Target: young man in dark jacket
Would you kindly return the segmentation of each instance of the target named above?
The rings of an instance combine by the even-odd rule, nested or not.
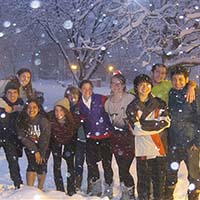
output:
[[[20,184],[22,184],[22,180],[20,174],[20,170],[18,162],[18,157],[21,156],[22,152],[22,147],[20,142],[17,137],[16,128],[16,119],[17,119],[19,115],[19,111],[20,111],[23,105],[23,101],[19,96],[19,87],[14,83],[10,82],[6,85],[5,90],[5,94],[2,98],[2,100],[8,104],[10,108],[12,108],[11,112],[8,112],[3,105],[2,106],[0,102],[0,146],[2,146],[5,152],[6,158],[8,162],[9,169],[11,178],[13,181],[16,189],[20,188]]]
[[[198,191],[200,188],[200,171],[199,167],[200,137],[200,92],[197,88],[195,92],[196,96],[195,101],[188,103],[186,99],[186,93],[188,88],[189,74],[186,68],[178,66],[171,70],[171,79],[173,87],[169,93],[169,109],[171,120],[171,125],[168,132],[169,136],[169,140],[168,169],[166,187],[166,199],[173,200],[173,194],[177,181],[177,175],[179,167],[181,161],[184,161],[187,167],[188,171],[188,177],[190,184],[188,190],[188,200],[197,200],[199,195]]]

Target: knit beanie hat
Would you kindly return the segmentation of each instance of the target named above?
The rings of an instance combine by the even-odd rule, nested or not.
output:
[[[13,89],[18,91],[19,94],[19,87],[16,83],[11,81],[12,82],[8,82],[6,86],[5,85],[4,94],[6,94],[9,89]]]
[[[126,85],[126,80],[124,76],[122,74],[118,73],[119,74],[116,74],[111,77],[111,82],[113,78],[115,78],[119,80],[120,80],[121,83],[125,85]]]
[[[60,106],[69,111],[70,110],[70,106],[69,102],[67,98],[62,98],[64,99],[61,99],[55,102],[57,103],[54,104],[54,109],[56,106]]]
[[[148,75],[144,74],[141,74],[137,76],[136,77],[133,82],[134,86],[134,89],[137,94],[138,86],[140,83],[145,83],[143,82],[148,83],[152,86],[150,87],[153,87],[153,83],[152,80]]]
[[[19,76],[24,73],[27,72],[31,75],[32,75],[31,71],[27,68],[22,68],[18,70],[16,74]]]

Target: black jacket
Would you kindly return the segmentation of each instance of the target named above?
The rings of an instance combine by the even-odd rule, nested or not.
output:
[[[169,109],[171,120],[171,125],[169,129],[169,143],[172,148],[174,146],[179,147],[183,147],[183,148],[192,146],[194,144],[199,147],[200,147],[200,90],[196,88],[196,98],[194,102],[190,104],[190,103],[186,102],[186,94],[188,86],[187,85],[181,90],[171,89],[169,93]]]

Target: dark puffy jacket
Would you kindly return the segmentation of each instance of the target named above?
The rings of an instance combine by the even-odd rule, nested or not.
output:
[[[66,112],[66,116],[65,114],[66,120],[65,118],[65,123],[59,123],[56,119],[54,115],[54,111],[51,111],[49,114],[49,118],[51,126],[51,145],[55,144],[54,143],[58,144],[62,144],[65,145],[70,143],[74,137],[76,131],[75,131],[77,127],[75,126],[79,123],[75,123],[75,116],[73,116],[71,112],[67,111]]]
[[[194,144],[199,147],[200,145],[200,90],[196,88],[196,98],[194,102],[190,104],[190,103],[186,102],[186,94],[188,86],[186,86],[181,90],[179,90],[171,89],[169,93],[169,109],[171,120],[171,125],[169,129],[169,143],[172,148],[173,146],[180,147],[189,147]]]
[[[0,108],[0,137],[1,141],[8,142],[12,142],[16,144],[20,142],[18,141],[17,137],[16,122],[16,121],[19,116],[19,112],[18,111],[10,113],[6,113],[4,108]],[[2,98],[9,106],[13,107],[14,106],[21,106],[23,105],[23,101],[20,97],[15,103],[11,103],[5,96]]]

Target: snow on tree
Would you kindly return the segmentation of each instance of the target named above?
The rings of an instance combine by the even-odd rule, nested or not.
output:
[[[91,78],[98,68],[105,64],[105,58],[109,60],[107,52],[115,52],[116,47],[122,51],[126,50],[126,55],[128,59],[124,59],[121,64],[125,66],[132,64],[137,67],[150,65],[158,61],[170,66],[177,64],[183,64],[198,65],[200,61],[198,56],[200,49],[199,33],[200,29],[199,21],[200,19],[199,0],[190,1],[188,0],[97,0],[51,0],[41,1],[37,0],[29,1],[8,0],[6,1],[0,0],[1,6],[1,15],[2,27],[0,31],[0,40],[11,35],[13,38],[16,34],[29,33],[40,39],[35,41],[33,46],[44,45],[52,41],[57,45],[65,59],[67,67],[72,73],[77,82],[83,79]],[[78,65],[78,69],[74,70],[71,65]],[[50,37],[41,38],[44,33]],[[111,59],[118,59],[114,54]],[[46,41],[38,44],[38,40]],[[120,48],[123,43],[124,48]]]

